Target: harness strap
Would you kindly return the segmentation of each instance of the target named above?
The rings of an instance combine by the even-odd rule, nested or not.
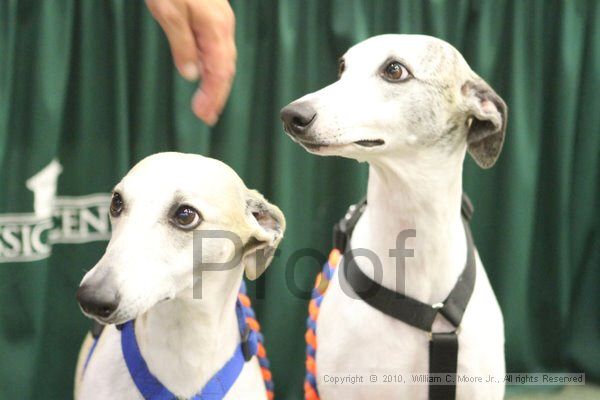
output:
[[[467,258],[465,267],[452,290],[439,310],[442,315],[455,327],[458,328],[462,320],[465,311],[468,304],[474,288],[476,277],[476,270],[475,249],[469,224],[463,218],[463,224],[465,229],[465,233],[467,241]]]
[[[273,385],[269,368],[269,364],[263,344],[263,338],[259,331],[260,327],[256,319],[249,300],[246,294],[245,284],[243,281],[236,304],[236,314],[242,342],[237,346],[233,355],[227,362],[205,385],[199,394],[194,395],[190,400],[219,400],[223,399],[240,374],[245,363],[255,355],[257,356],[267,391],[267,396],[269,400],[273,399]],[[124,358],[132,380],[145,400],[173,400],[177,397],[171,392],[150,372],[146,363],[141,354],[135,335],[135,319],[117,327],[121,333],[121,346]],[[83,370],[84,372],[93,353],[97,342],[104,326],[94,324],[92,331],[94,342],[88,354]]]
[[[473,290],[476,273],[474,251],[470,231],[466,222],[464,224],[467,237],[468,251],[466,264],[454,287],[444,302],[433,306],[419,301],[410,297],[387,288],[374,281],[369,277],[357,266],[351,248],[346,253],[343,260],[343,276],[356,294],[369,305],[392,317],[419,329],[430,332],[434,321],[439,312],[456,328],[460,325],[461,320]]]
[[[344,252],[347,248],[348,243],[350,239],[356,224],[366,208],[367,202],[366,196],[358,203],[349,207],[344,217],[338,223],[334,225],[333,232],[333,238],[334,248]]]
[[[342,245],[341,249],[347,249],[343,261],[342,275],[353,290],[360,298],[375,309],[407,324],[429,333],[430,339],[430,353],[429,357],[430,373],[454,374],[454,379],[457,369],[458,341],[457,332],[474,288],[476,273],[475,250],[469,225],[468,223],[473,213],[473,205],[464,193],[461,210],[467,243],[467,260],[464,268],[455,285],[444,302],[440,304],[430,305],[384,287],[364,274],[354,261],[354,257],[349,245],[351,234],[356,223],[364,211],[366,204],[366,199],[349,210],[344,219],[335,227],[334,234],[336,244]],[[449,400],[455,398],[456,387],[455,383],[451,385],[429,385],[429,400]],[[438,313],[442,314],[455,328],[454,332],[432,333],[432,326]]]
[[[147,400],[171,400],[177,397],[171,392],[150,372],[146,363],[142,356],[135,336],[134,321],[129,321],[121,326],[121,346],[124,358],[130,375],[133,381],[143,398]]]
[[[233,385],[242,371],[244,365],[247,361],[242,346],[238,346],[232,358],[226,363],[224,367],[219,370],[204,387],[199,395],[194,396],[192,400],[222,400]]]
[[[94,320],[93,325],[90,332],[92,336],[93,341],[89,351],[86,357],[82,370],[82,376],[85,371],[91,359],[92,354],[93,354],[98,343],[99,338],[104,330],[104,325],[101,324]]]
[[[236,348],[234,354],[227,362],[205,385],[199,394],[195,395],[191,400],[218,400],[223,399],[242,371],[244,364],[256,354],[258,346],[256,332],[250,329],[247,324],[243,306],[238,298],[236,305],[236,313],[242,341]],[[133,381],[145,400],[172,400],[176,398],[149,370],[141,354],[135,337],[134,326],[135,321],[129,321],[123,325],[121,333],[121,345],[125,361]]]
[[[429,345],[429,364],[430,374],[456,374],[457,367],[458,345],[458,337],[455,330],[454,332],[432,333]],[[429,385],[429,400],[448,400],[455,399],[456,385]]]

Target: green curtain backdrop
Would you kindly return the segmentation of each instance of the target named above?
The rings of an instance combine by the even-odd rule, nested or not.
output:
[[[74,294],[83,273],[94,265],[106,247],[106,193],[141,158],[157,151],[174,150],[210,155],[229,163],[251,187],[257,188],[284,210],[289,223],[281,254],[250,293],[260,295],[255,304],[265,333],[279,399],[301,399],[304,367],[304,333],[307,301],[294,293],[309,290],[320,267],[318,261],[305,256],[293,269],[285,262],[296,248],[315,248],[324,255],[329,251],[332,224],[365,192],[366,167],[348,160],[310,156],[285,136],[277,115],[281,106],[336,79],[337,59],[349,46],[372,35],[384,33],[423,33],[441,37],[456,46],[474,69],[500,93],[510,107],[507,141],[500,161],[491,171],[480,170],[468,159],[464,183],[477,208],[473,224],[476,241],[505,316],[507,364],[510,371],[586,371],[588,381],[600,381],[600,187],[600,1],[493,0],[453,1],[308,1],[232,1],[237,19],[238,74],[223,120],[210,130],[193,116],[188,105],[195,86],[182,80],[174,70],[165,37],[141,1],[1,0],[0,7],[0,319],[0,399],[71,398],[74,367],[79,346],[89,324],[76,305]],[[43,196],[51,196],[57,178],[54,210],[44,206]]]

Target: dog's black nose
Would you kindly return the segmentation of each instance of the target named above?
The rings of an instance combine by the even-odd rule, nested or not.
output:
[[[298,103],[292,103],[283,108],[280,113],[280,117],[284,123],[284,127],[288,133],[299,136],[305,133],[313,123],[316,117],[316,112],[307,102],[302,102]]]
[[[88,314],[103,318],[108,318],[117,308],[120,301],[116,293],[102,288],[98,289],[90,285],[82,284],[77,291],[76,297],[83,310]]]

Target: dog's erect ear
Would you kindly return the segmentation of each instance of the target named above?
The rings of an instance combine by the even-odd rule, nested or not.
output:
[[[282,238],[285,230],[285,219],[283,214],[280,209],[266,201],[262,195],[254,190],[249,190],[247,196],[247,216],[250,220],[253,228],[253,232],[251,236],[244,245],[242,262],[245,268],[246,276],[249,280],[254,280],[262,274],[269,265]]]
[[[479,166],[483,168],[489,168],[493,166],[497,160],[502,149],[504,140],[507,121],[507,106],[500,96],[486,83],[482,80],[466,82],[461,89],[466,98],[468,106],[468,122],[469,128],[467,136],[468,151]]]

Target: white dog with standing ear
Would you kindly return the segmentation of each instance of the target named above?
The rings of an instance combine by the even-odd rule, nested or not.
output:
[[[92,339],[89,334],[81,351],[77,368],[75,398],[86,400],[103,399],[143,399],[131,377],[122,352],[121,333],[115,326],[135,319],[134,333],[142,356],[150,372],[158,381],[178,398],[192,398],[226,364],[241,343],[236,304],[244,267],[248,277],[253,280],[264,271],[283,235],[285,224],[284,216],[277,207],[267,202],[259,192],[248,189],[234,171],[222,162],[197,155],[174,153],[161,153],[146,158],[136,165],[115,188],[110,210],[113,232],[105,254],[93,269],[86,274],[77,293],[78,300],[85,314],[106,325],[90,358]],[[253,357],[249,362],[245,362],[237,379],[226,395],[225,399],[267,399],[265,387],[257,359]],[[234,259],[238,261],[225,268],[207,268],[203,271],[203,266],[227,263]],[[194,232],[213,238],[194,243]],[[230,239],[231,233],[239,239],[238,247]],[[199,250],[201,246],[201,260],[193,257]]]
[[[318,91],[309,94],[285,107],[281,113],[287,134],[312,154],[341,156],[369,162],[369,177],[366,209],[357,224],[349,247],[373,250],[382,264],[382,285],[430,305],[444,302],[465,266],[467,251],[465,233],[461,219],[462,171],[467,150],[481,167],[490,168],[498,158],[504,140],[507,112],[506,104],[468,65],[459,52],[448,43],[432,37],[417,35],[384,35],[369,39],[349,49],[340,61],[340,80]],[[381,383],[385,374],[428,373],[428,334],[382,313],[361,300],[349,296],[340,285],[338,267],[322,303],[318,316],[316,365],[318,390],[322,399],[428,399],[428,386],[386,383],[377,385],[329,385],[324,377],[338,374],[378,374]],[[480,260],[477,255],[475,286],[460,326],[457,373],[486,378],[490,375],[503,379],[505,370],[503,317]],[[501,382],[473,385],[458,383],[456,390],[456,399],[503,399],[505,385]],[[414,249],[414,256],[407,258],[401,266],[391,254],[400,231],[416,229],[416,237],[407,241],[407,249]],[[454,327],[438,314],[433,325],[433,332],[453,331]],[[373,267],[365,257],[356,258],[359,269],[374,280]],[[397,288],[397,274],[404,278],[404,288]]]

